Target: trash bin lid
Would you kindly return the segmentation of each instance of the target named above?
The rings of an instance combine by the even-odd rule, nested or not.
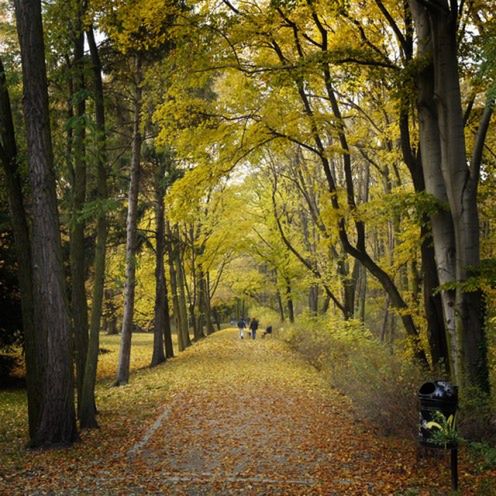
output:
[[[419,390],[419,397],[423,398],[438,399],[447,399],[456,400],[458,396],[458,388],[449,382],[448,381],[436,380],[438,381],[427,382],[422,385]]]

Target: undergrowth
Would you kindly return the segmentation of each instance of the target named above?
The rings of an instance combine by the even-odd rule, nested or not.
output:
[[[300,319],[295,325],[286,325],[282,334],[283,339],[326,375],[331,385],[342,392],[351,399],[360,415],[369,420],[384,434],[392,434],[411,438],[417,436],[418,420],[418,391],[423,382],[435,379],[430,373],[414,363],[407,351],[402,351],[400,347],[395,352],[378,341],[364,326],[361,322],[352,320],[346,321],[331,317],[324,316]],[[493,406],[488,398],[473,391],[464,395],[460,403],[460,430],[462,437],[468,440],[481,440],[492,441],[496,429]]]

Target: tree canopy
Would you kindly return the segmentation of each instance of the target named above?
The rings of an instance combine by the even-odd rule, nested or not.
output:
[[[82,427],[96,427],[95,387],[100,331],[122,332],[115,386],[128,383],[133,331],[154,332],[153,367],[221,328],[223,323],[261,314],[281,323],[339,317],[395,357],[453,381],[463,392],[475,389],[488,399],[494,384],[495,180],[496,23],[492,7],[483,1],[370,0],[325,2],[320,0],[229,1],[61,0],[18,2],[0,2],[0,160],[2,164],[0,262],[2,289],[18,318],[1,326],[0,346],[13,343],[23,331],[30,405],[30,437],[34,446],[71,443],[77,438],[76,415]],[[66,431],[55,433],[52,390],[60,393]],[[18,276],[16,284],[3,266],[15,257]],[[72,398],[72,363],[75,367],[76,398]],[[15,20],[18,36],[10,28]]]

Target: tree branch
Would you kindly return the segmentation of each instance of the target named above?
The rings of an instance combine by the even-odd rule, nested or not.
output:
[[[472,180],[476,183],[479,181],[484,145],[495,104],[495,97],[489,99],[484,110],[476,137],[471,162],[471,174]]]

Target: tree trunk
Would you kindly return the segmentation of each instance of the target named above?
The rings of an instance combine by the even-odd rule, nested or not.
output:
[[[309,289],[308,299],[309,303],[309,310],[311,315],[316,316],[318,313],[318,299],[319,289],[318,285],[314,284],[312,284]]]
[[[279,287],[276,292],[276,295],[279,312],[281,322],[285,322],[285,318],[284,307],[282,299],[280,289],[279,291]]]
[[[18,280],[21,296],[21,302],[25,352],[28,410],[29,432],[31,439],[35,435],[38,425],[40,409],[40,399],[39,395],[40,387],[37,350],[35,329],[33,317],[33,295],[31,257],[31,250],[28,221],[24,204],[22,188],[22,182],[18,165],[17,147],[9,94],[3,64],[0,58],[0,161],[3,167],[5,175],[10,217],[14,234],[16,254],[18,265]]]
[[[205,322],[206,330],[206,335],[212,334],[214,330],[212,322],[212,314],[210,304],[209,275],[203,271],[203,266],[200,269],[200,282],[201,308],[201,312],[203,316]]]
[[[286,301],[288,312],[288,318],[290,322],[290,323],[294,323],[295,319],[294,310],[294,306],[292,296],[292,292],[290,282],[290,280],[286,278],[285,280],[286,284]]]
[[[180,320],[181,318],[177,282],[177,276],[175,266],[175,259],[176,257],[175,252],[177,249],[177,245],[173,237],[169,224],[166,224],[167,233],[169,241],[167,245],[170,280],[171,293],[173,301],[173,305],[175,326],[175,330],[177,338],[179,352],[183,352],[186,346],[183,340],[183,336],[181,329],[182,324]]]
[[[448,200],[449,210],[433,217],[433,238],[440,283],[456,283],[456,289],[442,292],[443,308],[449,343],[452,379],[460,386],[472,385],[488,391],[489,385],[484,324],[481,312],[482,303],[480,291],[467,292],[462,285],[471,275],[477,275],[480,267],[479,226],[477,202],[478,164],[467,165],[461,97],[459,85],[457,31],[458,14],[456,2],[449,4],[444,0],[428,7],[417,0],[409,0],[419,39],[419,53],[428,63],[423,64],[424,70],[417,76],[422,157],[426,187],[440,202]]]
[[[166,307],[167,299],[164,262],[165,250],[165,229],[164,206],[164,199],[165,189],[162,183],[165,171],[165,167],[161,163],[155,175],[155,211],[156,233],[155,268],[155,282],[156,290],[155,295],[154,318],[154,336],[153,353],[151,363],[151,368],[166,360],[164,345],[164,339],[168,317],[168,310]]]
[[[94,276],[88,350],[86,360],[79,415],[81,428],[97,428],[95,391],[99,345],[99,339],[104,293],[107,229],[107,222],[105,210],[102,205],[98,214],[96,226],[96,241],[94,261]],[[106,200],[108,195],[107,184],[106,132],[105,121],[104,99],[100,60],[92,28],[87,33],[87,39],[90,50],[93,68],[93,81],[95,108],[95,117],[97,148],[97,199],[102,202]]]
[[[465,145],[464,124],[460,92],[458,68],[457,13],[453,11],[448,15],[431,10],[430,17],[433,28],[435,99],[438,112],[441,143],[441,167],[445,183],[454,226],[456,255],[456,282],[462,284],[473,275],[479,275],[480,264],[479,223],[477,200],[478,174],[477,166],[468,167]],[[467,291],[460,284],[456,291],[456,334],[461,364],[461,377],[457,382],[462,386],[477,386],[489,392],[489,380],[485,331],[482,311],[482,291]]]
[[[367,272],[358,261],[358,268],[357,295],[356,302],[355,317],[361,321],[365,323],[366,307],[367,279]]]
[[[84,36],[81,25],[81,17],[84,13],[78,12],[76,39],[74,43],[73,85],[75,102],[71,102],[76,110],[75,114],[74,145],[74,173],[71,187],[72,201],[71,210],[70,243],[71,293],[71,305],[74,340],[74,349],[76,369],[77,403],[79,409],[81,402],[81,395],[88,345],[88,308],[85,285],[85,271],[86,267],[84,239],[85,221],[81,219],[81,214],[86,198],[86,169],[85,146],[85,128],[84,119],[86,107],[84,93],[85,89],[83,56],[84,58]]]
[[[116,386],[128,384],[129,376],[132,330],[134,310],[135,288],[136,257],[137,214],[140,172],[141,149],[142,141],[140,126],[140,119],[142,99],[142,90],[141,85],[142,77],[140,56],[135,54],[135,64],[136,76],[134,102],[134,114],[131,167],[128,201],[126,252],[126,279],[124,295],[124,308],[117,376],[114,385]]]
[[[39,359],[40,389],[40,413],[36,433],[31,438],[31,447],[70,446],[78,437],[74,406],[72,365],[70,346],[70,320],[67,301],[62,258],[50,127],[47,84],[41,11],[41,2],[37,0],[15,0],[15,7],[22,62],[24,90],[24,110],[27,138],[28,159],[32,198],[32,257],[33,279],[34,321],[37,325],[36,345]]]
[[[343,260],[338,262],[338,272],[341,276],[343,281],[343,298],[344,316],[345,320],[352,319],[354,314],[355,300],[356,285],[357,279],[357,274],[353,271],[351,275],[346,261]],[[359,263],[358,260],[354,259],[355,261],[354,268]]]
[[[181,254],[181,250],[179,244],[180,241],[179,236],[179,230],[176,226],[176,234],[177,246],[175,252],[175,268],[177,280],[178,301],[179,307],[179,317],[180,327],[179,331],[182,336],[182,341],[185,348],[190,346],[192,344],[189,333],[189,324],[186,300],[184,271],[183,262]]]

